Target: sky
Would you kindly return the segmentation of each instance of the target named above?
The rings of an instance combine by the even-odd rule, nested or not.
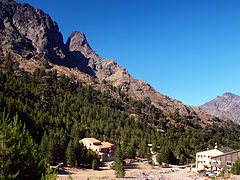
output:
[[[106,59],[113,59],[122,67],[126,68],[132,77],[143,80],[148,83],[160,93],[181,101],[185,104],[189,105],[198,106],[221,95],[226,92],[231,92],[240,96],[240,84],[239,80],[240,66],[240,1],[238,0],[66,0],[15,0],[21,3],[27,2],[34,7],[41,9],[52,17],[52,19],[58,23],[60,31],[66,41],[71,32],[76,30],[84,33],[90,46],[102,57]]]

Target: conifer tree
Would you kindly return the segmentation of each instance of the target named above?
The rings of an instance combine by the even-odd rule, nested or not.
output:
[[[240,158],[236,159],[238,160],[233,164],[231,171],[232,174],[239,175],[240,173]]]
[[[93,170],[96,170],[97,168],[97,160],[95,159],[93,159],[91,165]]]
[[[143,140],[142,140],[139,146],[138,155],[142,157],[146,157],[147,153],[147,145],[145,141]]]
[[[157,152],[157,144],[156,140],[153,140],[152,145],[152,150],[153,152]]]
[[[131,144],[127,146],[126,151],[125,153],[127,158],[133,158],[134,159],[136,155],[136,150],[133,144]]]
[[[125,175],[125,173],[123,161],[123,155],[120,147],[117,147],[114,153],[114,160],[115,164],[114,168],[116,177],[119,178],[123,178]]]
[[[116,177],[119,178],[123,178],[125,175],[124,165],[122,160],[118,159],[115,159],[115,167],[114,168]]]
[[[66,152],[66,160],[67,164],[72,165],[70,166],[74,166],[75,157],[75,153],[74,150],[75,152],[72,140],[70,140],[67,147]]]
[[[34,142],[32,138],[29,134],[25,129],[25,126],[22,126],[20,121],[18,119],[18,115],[14,116],[12,121],[4,111],[1,115],[0,132],[1,130],[0,138],[0,142],[1,146],[0,149],[1,159],[0,157],[1,170],[0,175],[1,179],[10,179],[14,178],[19,179],[40,179],[42,175],[47,169],[47,167],[44,159],[39,155],[37,146]]]
[[[174,155],[172,151],[169,147],[166,146],[164,147],[160,150],[160,152],[157,156],[157,161],[159,164],[164,163],[169,163],[167,164],[174,163]]]

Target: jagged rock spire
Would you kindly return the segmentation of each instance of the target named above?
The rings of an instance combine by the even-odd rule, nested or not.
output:
[[[91,48],[86,39],[86,38],[85,34],[78,31],[73,31],[70,35],[67,41],[66,46],[69,51],[78,51],[82,53],[85,57],[90,57],[88,56],[93,55],[94,51]]]

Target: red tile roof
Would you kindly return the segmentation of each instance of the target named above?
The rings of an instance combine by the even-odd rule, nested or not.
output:
[[[101,148],[110,148],[114,146],[114,145],[108,142],[102,142],[101,145],[102,143]]]

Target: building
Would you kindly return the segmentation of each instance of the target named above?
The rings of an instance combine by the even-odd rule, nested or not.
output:
[[[199,169],[216,170],[221,169],[227,166],[231,167],[236,161],[239,156],[240,158],[240,150],[235,151],[230,148],[227,147],[223,148],[219,148],[215,147],[215,149],[213,149],[201,152],[196,153],[196,168]]]
[[[94,138],[85,138],[79,141],[84,144],[83,145],[88,149],[90,149],[96,152],[99,156],[100,161],[104,162],[107,161],[112,161],[113,159],[113,147],[114,145],[108,142],[102,142]]]
[[[217,149],[211,149],[213,150],[209,150],[201,152],[196,153],[196,168],[199,169],[211,169],[212,157],[215,156],[221,155],[224,154],[224,153]]]
[[[229,153],[224,153],[224,154],[212,157],[212,167],[214,167],[216,169],[221,169],[225,167],[232,167],[232,166],[240,156],[240,150],[236,150],[238,151],[227,152]]]

